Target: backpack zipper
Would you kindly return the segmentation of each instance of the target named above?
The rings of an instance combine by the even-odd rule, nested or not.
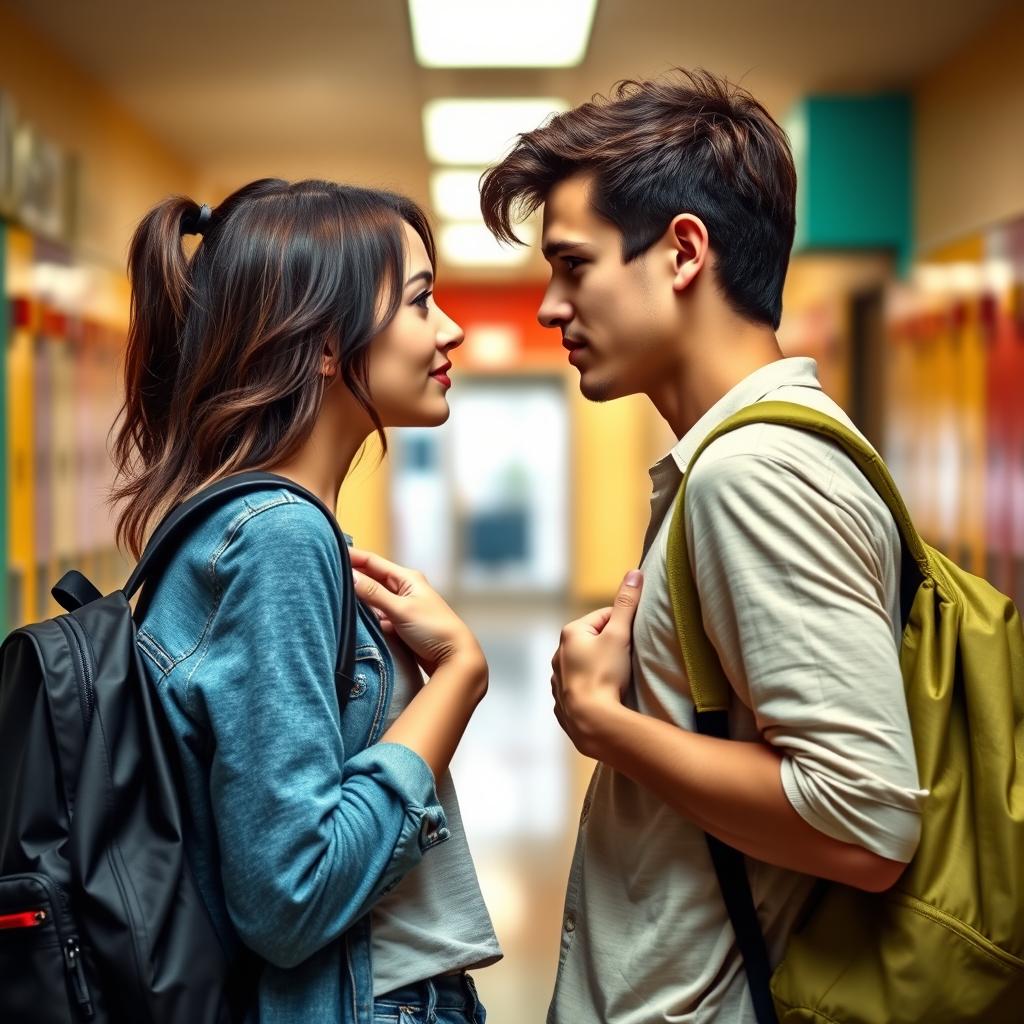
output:
[[[84,730],[88,732],[96,702],[89,661],[86,655],[86,645],[81,628],[70,615],[63,615],[54,620],[60,627],[68,639],[69,645],[73,650],[72,661],[75,667],[75,673]]]
[[[55,912],[53,923],[61,945],[64,961],[81,1014],[87,1019],[93,1019],[95,1012],[82,962],[78,935],[74,933],[64,940],[60,926],[61,916],[60,912]],[[54,881],[45,875],[37,874],[9,876],[13,878],[26,878],[45,889],[55,910],[60,906],[73,924],[68,904],[63,891]],[[45,923],[48,915],[44,909],[31,911],[0,917],[0,923],[9,918],[26,918],[30,916],[35,918],[34,922],[21,924],[20,927],[37,927]],[[16,923],[6,927],[19,927]]]
[[[75,639],[83,676],[85,701],[88,712],[86,720],[87,729],[96,703],[95,691],[93,685],[91,663],[87,639],[83,627],[69,614],[66,620]]]
[[[72,936],[65,941],[63,945],[65,964],[70,975],[77,1002],[82,1013],[85,1017],[90,1019],[95,1015],[81,959],[81,952],[77,936]]]
[[[91,649],[84,628],[70,613],[55,620],[65,623],[78,655],[77,667],[81,669],[81,684],[79,692],[83,699],[85,714],[85,729],[88,730],[96,704],[96,697],[93,681]],[[73,982],[80,1007],[87,1018],[92,1018],[94,1014],[84,972],[80,959],[77,934],[65,941],[65,963],[72,974]],[[114,861],[111,867],[121,889],[130,926],[135,927],[131,908],[124,893],[123,881]]]
[[[62,939],[58,916],[54,923],[61,941],[65,964],[71,980],[76,1000],[83,1015],[89,1020],[95,1015],[82,961],[78,935],[74,932],[66,939]],[[63,907],[70,920],[74,923],[70,915],[70,909],[63,890],[46,875],[34,875],[34,880],[43,885],[50,895],[51,903]]]
[[[46,910],[36,909],[22,912],[0,915],[0,930],[39,927],[47,918]]]

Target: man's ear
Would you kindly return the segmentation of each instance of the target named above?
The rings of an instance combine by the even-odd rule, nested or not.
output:
[[[678,293],[688,287],[703,266],[707,256],[709,246],[707,228],[700,218],[692,214],[678,214],[672,221],[668,230],[670,241],[674,249],[674,270],[673,287]]]

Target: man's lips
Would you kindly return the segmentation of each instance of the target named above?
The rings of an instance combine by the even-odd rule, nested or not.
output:
[[[583,352],[587,347],[587,343],[577,339],[567,338],[563,338],[562,344],[567,350],[569,354],[568,360],[574,367],[582,356]]]

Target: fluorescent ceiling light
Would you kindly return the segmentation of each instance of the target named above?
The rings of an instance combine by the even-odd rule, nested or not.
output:
[[[435,170],[431,174],[430,186],[432,207],[438,216],[447,220],[466,221],[478,220],[481,215],[479,189],[479,179],[485,168],[467,169],[444,168]]]
[[[525,244],[521,246],[510,246],[498,242],[482,223],[449,223],[441,226],[439,233],[439,246],[442,257],[449,265],[457,267],[507,267],[521,265],[530,258],[530,247],[536,240],[536,226],[527,222],[519,226],[517,234]]]
[[[423,111],[424,131],[428,155],[434,163],[462,165],[485,165],[499,160],[511,147],[519,133],[530,131],[539,126],[551,113],[568,110],[568,102],[555,98],[525,98],[521,99],[441,99],[428,102]]]
[[[578,65],[586,54],[597,0],[519,0],[514,6],[492,0],[408,0],[416,61],[428,68],[459,67],[568,67]]]

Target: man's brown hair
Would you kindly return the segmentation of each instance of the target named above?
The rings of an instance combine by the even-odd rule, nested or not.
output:
[[[764,107],[745,90],[705,70],[678,70],[656,81],[619,81],[608,98],[600,97],[557,116],[531,132],[520,135],[510,154],[484,174],[481,184],[481,203],[485,223],[500,240],[517,243],[513,223],[539,208],[557,183],[582,172],[593,176],[591,203],[596,213],[616,226],[623,234],[623,259],[627,263],[649,249],[679,213],[692,213],[704,221],[715,257],[718,283],[728,302],[739,314],[777,329],[781,316],[781,295],[794,235],[796,175],[786,135]]]

